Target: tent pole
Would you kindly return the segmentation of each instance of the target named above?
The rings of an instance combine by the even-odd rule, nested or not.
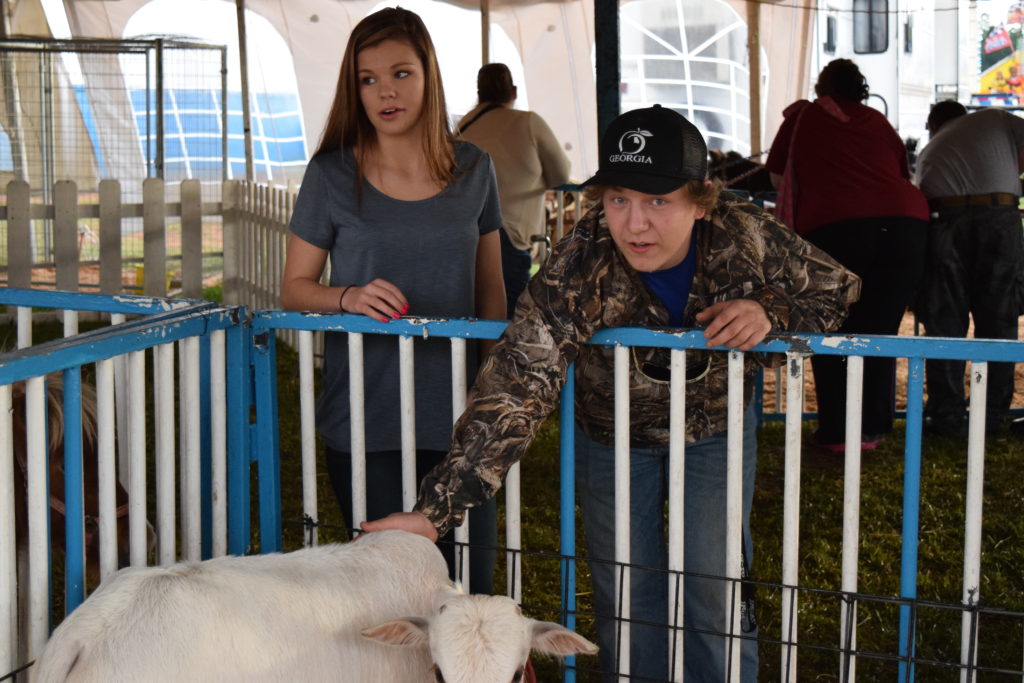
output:
[[[239,49],[242,109],[244,137],[246,180],[250,182],[254,181],[254,169],[251,122],[246,32],[245,23],[245,0],[236,0],[236,8]],[[223,106],[227,107],[226,101]]]
[[[481,35],[482,57],[482,65],[490,64],[490,5],[489,0],[480,0],[481,14]]]
[[[611,122],[619,115],[621,106],[620,59],[618,0],[594,0],[595,10],[596,82],[598,135],[600,136]]]
[[[813,9],[804,9],[802,12],[800,28],[801,42],[800,47],[798,67],[798,81],[800,84],[799,98],[806,97],[808,90],[807,86],[810,76],[810,51],[812,31],[811,22],[813,15]]]
[[[760,2],[748,0],[746,4],[747,14],[747,42],[749,69],[750,135],[751,154],[760,154],[762,150],[761,129],[761,107],[760,22]]]

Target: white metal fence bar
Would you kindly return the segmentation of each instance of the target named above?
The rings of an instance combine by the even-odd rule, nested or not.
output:
[[[506,540],[505,544],[508,551],[506,559],[506,575],[507,595],[518,603],[522,603],[522,559],[520,551],[522,547],[521,528],[521,478],[520,463],[516,462],[508,471],[505,481],[505,496]]]
[[[19,306],[17,309],[17,346],[19,349],[28,347],[32,345],[32,311],[31,307]]]
[[[199,373],[200,361],[200,343],[198,337],[190,337],[180,341],[183,349],[182,362],[184,373],[181,395],[181,401],[186,407],[184,418],[181,422],[182,434],[180,439],[182,447],[181,488],[185,491],[186,504],[182,512],[184,522],[183,545],[185,559],[197,561],[202,560],[201,481],[201,425],[200,410],[201,406]]]
[[[129,388],[128,356],[122,355],[113,359],[114,369],[115,415],[116,442],[118,446],[117,469],[117,479],[126,490],[130,484],[130,474],[131,460],[129,456],[130,450],[130,442],[128,432],[129,423],[128,413],[131,396]],[[123,324],[127,318],[124,314],[111,314],[111,325]]]
[[[452,423],[456,422],[465,409],[468,388],[466,372],[466,366],[467,352],[465,339],[452,337],[451,342],[452,384]],[[470,555],[465,545],[457,546],[455,550],[457,580],[461,581],[464,585],[468,585],[470,574]],[[461,526],[454,528],[454,539],[457,544],[469,544],[469,521],[471,513],[467,512]]]
[[[158,551],[158,564],[166,566],[174,563],[177,551],[175,465],[174,364],[174,343],[167,343],[154,348],[155,373],[154,388],[154,419],[156,475],[156,496]]]
[[[798,596],[796,589],[787,586],[797,586],[799,581],[799,543],[802,418],[804,406],[804,357],[795,353],[787,353],[785,366],[786,390],[785,456],[784,471],[782,569],[781,614],[782,634],[781,669],[783,680],[792,683],[797,682]]]
[[[64,311],[63,316],[63,333],[65,337],[69,337],[79,333],[79,319],[77,311]]]
[[[683,681],[684,672],[684,634],[683,630],[685,609],[683,572],[685,567],[684,536],[685,508],[684,494],[685,490],[685,381],[686,351],[673,348],[670,353],[670,416],[669,465],[668,488],[670,492],[668,506],[668,558],[669,580],[667,602],[669,606],[668,622],[672,627],[669,633],[669,646],[670,660],[673,664],[670,676],[673,682]]]
[[[213,558],[227,554],[227,437],[226,336],[225,330],[215,330],[210,335],[210,375],[211,483],[211,523],[212,529],[211,550]]]
[[[47,463],[45,378],[35,377],[26,381],[26,436],[28,523],[28,592],[29,596],[28,615],[28,657],[34,658],[40,653],[49,635],[49,537],[47,520],[48,506]]]
[[[988,362],[975,362],[970,364],[970,399],[965,512],[965,530],[962,604],[966,607],[976,607],[980,601],[980,572],[984,470],[985,422],[987,404]],[[972,630],[972,622],[977,614],[968,609],[962,613],[961,638],[961,662],[965,667],[977,665],[977,624]],[[970,671],[964,667],[961,671],[961,682],[966,683],[974,679]]]
[[[616,581],[616,601],[620,614],[618,645],[618,670],[621,680],[628,680],[630,671],[631,633],[630,625],[631,611],[631,571],[629,566],[631,558],[630,508],[631,504],[629,395],[629,347],[618,344],[614,350],[614,455],[615,495],[615,553],[616,571],[621,572]]]
[[[856,593],[858,585],[860,499],[861,443],[864,356],[848,356],[847,362],[846,425],[843,515],[843,532],[841,570],[841,590],[850,594]],[[856,602],[852,600],[841,602],[840,617],[840,647],[843,651],[840,657],[840,668],[839,679],[843,681],[855,681],[856,658],[851,654],[856,648]]]
[[[12,407],[12,390],[10,385],[0,386],[0,625],[8,629],[9,637],[0,640],[0,672],[12,671],[16,664],[17,598],[17,575],[15,539],[14,464],[11,411]]]
[[[361,522],[366,521],[366,465],[365,432],[364,376],[363,355],[363,337],[361,333],[349,333],[348,337],[350,410],[351,468],[353,518],[348,523],[354,528],[358,528]]]
[[[313,331],[298,331],[299,386],[300,426],[301,469],[304,515],[313,521],[318,519],[318,507],[316,477],[315,403],[314,392],[313,351]],[[304,536],[304,545],[317,546],[319,533],[317,527],[312,527],[308,536]]]
[[[744,353],[731,350],[728,355],[728,403],[726,505],[726,586],[726,604],[731,606],[729,623],[730,641],[726,649],[728,660],[725,664],[730,682],[739,681],[742,643],[741,609],[742,605],[740,580],[743,566],[743,493],[744,449],[743,429],[744,415]]]
[[[104,581],[116,571],[118,563],[117,550],[116,478],[114,368],[115,361],[109,359],[96,362],[97,426],[97,470],[99,493],[100,533],[100,580]]]
[[[135,351],[128,355],[127,366],[128,380],[127,384],[128,392],[127,410],[128,414],[128,459],[130,463],[129,470],[129,514],[130,562],[131,566],[145,566],[147,562],[146,475],[145,381],[145,351]]]
[[[413,348],[413,337],[405,335],[398,336],[398,346],[400,385],[401,464],[401,490],[403,510],[411,510],[415,502],[417,490],[416,453],[415,380],[415,364]]]

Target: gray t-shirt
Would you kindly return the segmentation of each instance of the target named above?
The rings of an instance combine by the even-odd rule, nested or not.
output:
[[[915,181],[928,199],[992,193],[1010,193],[1019,196],[1021,189],[1018,154],[1024,147],[1024,119],[999,109],[987,109],[968,114],[947,122],[922,151],[917,161]]]
[[[457,318],[473,316],[476,254],[480,236],[502,226],[494,169],[488,156],[470,143],[456,142],[456,178],[436,196],[418,201],[401,201],[385,195],[364,181],[361,200],[357,199],[355,159],[350,149],[316,155],[307,167],[289,227],[295,236],[329,252],[332,286],[363,285],[378,277],[397,285],[410,303],[408,315]],[[368,334],[364,339],[366,451],[397,450],[401,448],[398,336]],[[451,356],[449,339],[414,340],[417,448],[448,451],[453,421],[451,393]],[[349,390],[347,334],[326,334],[322,389],[317,408],[317,426],[330,448],[350,451]],[[476,372],[475,356],[468,367],[470,384]]]

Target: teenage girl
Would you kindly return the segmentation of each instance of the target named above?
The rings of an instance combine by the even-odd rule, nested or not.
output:
[[[494,171],[489,157],[471,144],[454,140],[449,127],[442,84],[434,47],[421,18],[409,11],[391,7],[365,17],[353,30],[345,52],[332,106],[319,148],[306,169],[291,221],[280,303],[285,309],[362,314],[383,322],[405,315],[502,319],[506,313],[498,230],[502,224]],[[397,340],[389,335],[369,335],[364,339],[367,511],[369,520],[403,509],[401,494],[401,431]],[[417,481],[445,456],[450,447],[452,423],[450,342],[446,339],[416,340],[414,353]],[[357,523],[352,514],[347,335],[326,334],[322,389],[317,408],[317,426],[326,443],[326,466],[339,504],[350,525]],[[471,542],[475,545],[496,545],[494,507],[470,515]],[[471,591],[489,592],[494,552],[472,555]],[[328,287],[319,282],[328,257],[332,268]],[[475,377],[476,359],[472,352],[468,377]]]

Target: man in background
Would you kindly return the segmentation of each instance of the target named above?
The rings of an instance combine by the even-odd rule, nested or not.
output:
[[[1020,174],[1024,167],[1024,120],[1000,109],[987,109],[968,114],[963,104],[949,100],[934,104],[927,121],[931,139],[918,158],[915,180],[929,201],[931,220],[925,282],[914,310],[924,323],[927,336],[967,337],[969,316],[973,316],[975,338],[1018,339],[1018,317],[1023,310],[1024,242],[1018,205],[1021,192]],[[927,360],[926,367],[927,390],[926,431],[939,436],[963,437],[967,431],[963,360]],[[1009,363],[990,363],[986,420],[987,434],[1003,431],[1014,389],[1014,365]]]
[[[540,116],[532,112],[512,109],[518,94],[507,66],[499,62],[483,65],[478,73],[477,84],[479,104],[464,116],[457,130],[462,138],[478,146],[490,155],[495,166],[504,225],[501,235],[502,264],[507,302],[507,318],[512,317],[516,302],[530,277],[532,237],[542,233],[545,223],[544,205],[545,191],[566,183],[569,178],[570,163],[550,128]]]

